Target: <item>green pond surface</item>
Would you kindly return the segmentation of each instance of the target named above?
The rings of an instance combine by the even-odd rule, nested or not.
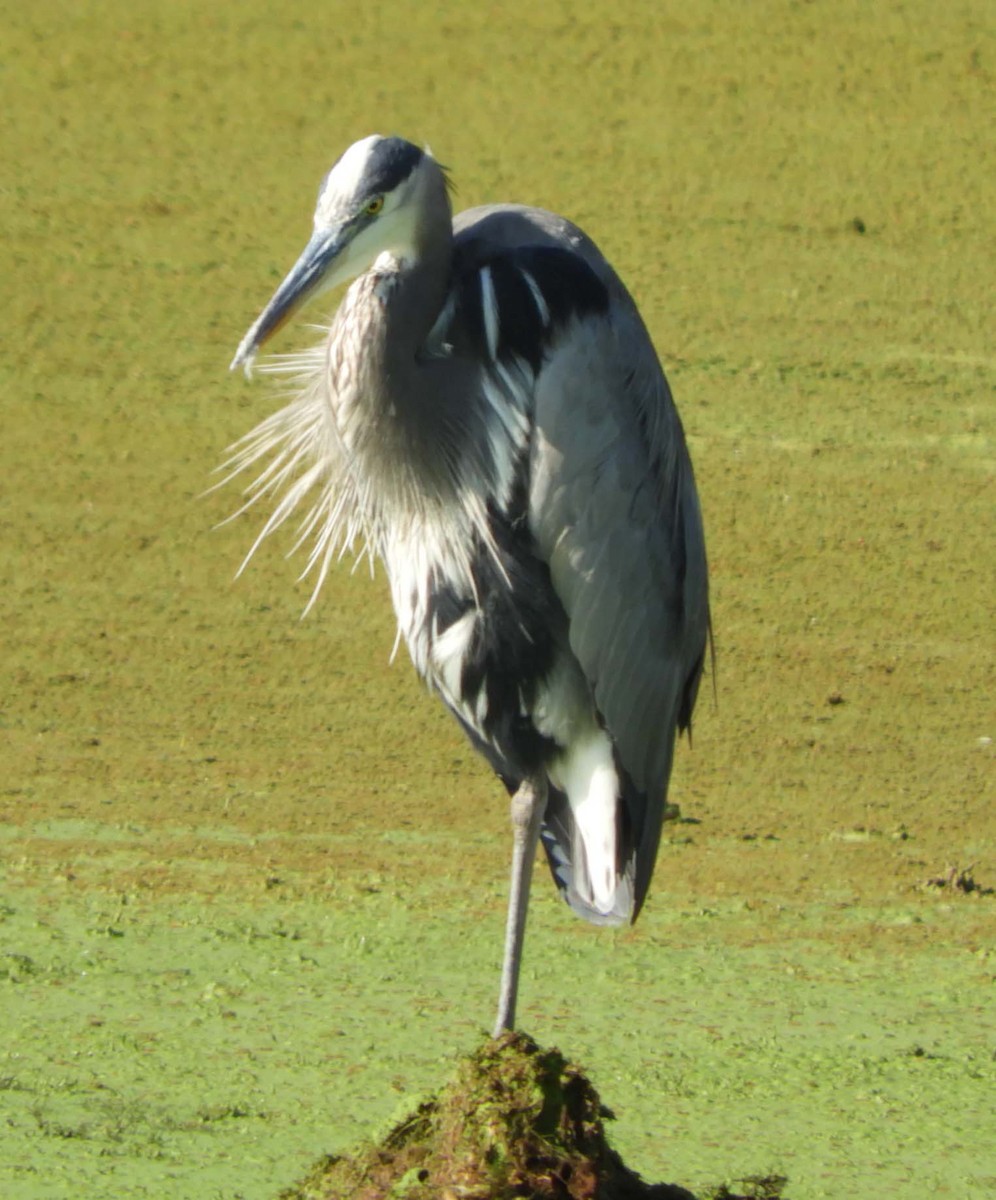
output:
[[[268,386],[226,373],[235,346],[308,237],[317,182],[347,144],[376,130],[427,142],[455,179],[457,207],[508,199],[563,211],[595,237],[638,299],[677,397],[694,459],[708,538],[718,667],[701,691],[693,745],[679,747],[671,795],[682,817],[668,825],[648,906],[635,928],[607,933],[576,922],[538,871],[520,1002],[522,1028],[583,1066],[614,1113],[613,1143],[634,1170],[698,1194],[751,1176],[786,1175],[785,1200],[996,1196],[996,804],[994,800],[994,393],[992,112],[996,109],[996,9],[985,3],[779,3],[231,4],[42,1],[2,6],[0,256],[5,321],[0,353],[0,597],[0,1196],[4,1200],[273,1199],[318,1157],[374,1136],[449,1077],[486,1034],[496,997],[510,840],[503,792],[398,654],[383,571],[333,571],[313,612],[299,620],[312,588],[277,538],[232,582],[264,513],[216,527],[240,505],[238,484],[205,495],[226,447],[280,403]],[[281,335],[280,351],[316,336],[299,326]]]
[[[330,900],[281,896],[284,885],[272,885],[268,902],[213,896],[160,898],[148,893],[74,893],[71,881],[55,894],[28,888],[5,891],[0,968],[6,1027],[0,1073],[5,1121],[4,1195],[26,1197],[88,1195],[269,1196],[329,1148],[344,1149],[375,1132],[452,1074],[457,1057],[479,1044],[492,1003],[501,894],[489,888],[487,932],[471,935],[449,888],[425,888],[416,899],[368,885]],[[536,903],[524,985],[523,1025],[572,1048],[617,1114],[613,1143],[645,1176],[699,1187],[744,1175],[790,1174],[790,1197],[850,1194],[984,1196],[996,1181],[987,1147],[993,1084],[991,958],[956,947],[964,918],[955,904],[847,911],[842,921],[875,927],[873,945],[844,953],[827,944],[823,913],[785,910],[775,919],[780,937],[755,944],[760,919],[741,908],[685,909],[647,920],[645,930],[595,940],[579,935],[554,898]],[[910,948],[909,930],[928,935],[929,947]]]

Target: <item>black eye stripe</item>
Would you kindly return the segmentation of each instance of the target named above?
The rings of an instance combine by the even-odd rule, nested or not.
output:
[[[370,151],[361,176],[355,185],[355,192],[351,183],[350,188],[354,196],[361,195],[368,197],[359,210],[365,212],[368,204],[378,196],[383,199],[385,194],[392,192],[408,178],[424,157],[423,151],[403,139],[394,137],[382,139],[374,144]],[[323,179],[318,190],[319,204],[344,156],[340,155]]]
[[[407,179],[423,158],[423,152],[413,144],[400,138],[386,138],[375,144],[364,172],[364,190],[369,194],[378,194],[391,192]]]

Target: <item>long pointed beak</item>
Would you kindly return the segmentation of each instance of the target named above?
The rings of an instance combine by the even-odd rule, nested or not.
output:
[[[256,352],[270,337],[276,333],[308,298],[315,294],[328,279],[329,270],[350,240],[348,226],[330,230],[316,230],[299,258],[242,340],[230,366],[231,371],[243,365],[248,376]]]

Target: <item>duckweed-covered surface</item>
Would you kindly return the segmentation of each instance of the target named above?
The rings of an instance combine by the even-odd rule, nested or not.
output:
[[[703,689],[692,752],[682,746],[672,792],[684,819],[668,826],[653,893],[637,927],[608,934],[577,923],[538,876],[523,985],[522,1027],[583,1066],[616,1116],[609,1137],[632,1169],[703,1196],[737,1180],[785,1176],[784,1197],[985,1197],[994,1193],[996,810],[993,801],[993,216],[990,119],[996,92],[996,17],[981,3],[676,3],[447,5],[37,3],[4,9],[0,273],[6,302],[0,354],[4,683],[0,703],[0,1195],[10,1200],[157,1197],[270,1200],[316,1161],[389,1128],[479,1048],[495,1002],[509,840],[501,791],[391,650],[393,631],[383,578],[338,571],[311,617],[297,620],[309,593],[274,545],[233,585],[257,521],[212,527],[238,505],[237,488],[200,498],[225,447],[274,406],[271,394],[225,372],[239,338],[306,238],[317,179],[346,144],[376,129],[427,141],[453,171],[460,205],[510,198],[563,210],[595,235],[638,297],[672,380],[693,449],[709,534],[719,677]]]

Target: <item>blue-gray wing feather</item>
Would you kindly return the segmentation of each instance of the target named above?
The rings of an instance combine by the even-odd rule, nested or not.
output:
[[[676,731],[689,725],[708,637],[707,571],[700,508],[682,428],[651,344],[631,307],[614,304],[608,317],[578,322],[555,347],[537,380],[530,476],[530,524],[540,555],[548,561],[552,583],[568,615],[570,644],[593,688],[596,705],[638,795],[630,797],[636,844],[635,898],[637,911],[645,895],[658,846]]]
[[[683,430],[652,342],[629,293],[590,239],[568,221],[540,210],[506,206],[471,210],[456,219],[457,261],[465,274],[505,253],[522,263],[523,247],[542,246],[568,254],[600,282],[608,303],[584,306],[549,335],[535,380],[528,468],[528,520],[537,555],[548,564],[552,585],[568,617],[570,645],[592,687],[597,708],[628,778],[626,799],[635,851],[635,912],[642,904],[656,857],[676,732],[689,726],[703,664],[709,626],[706,554],[698,496]]]

